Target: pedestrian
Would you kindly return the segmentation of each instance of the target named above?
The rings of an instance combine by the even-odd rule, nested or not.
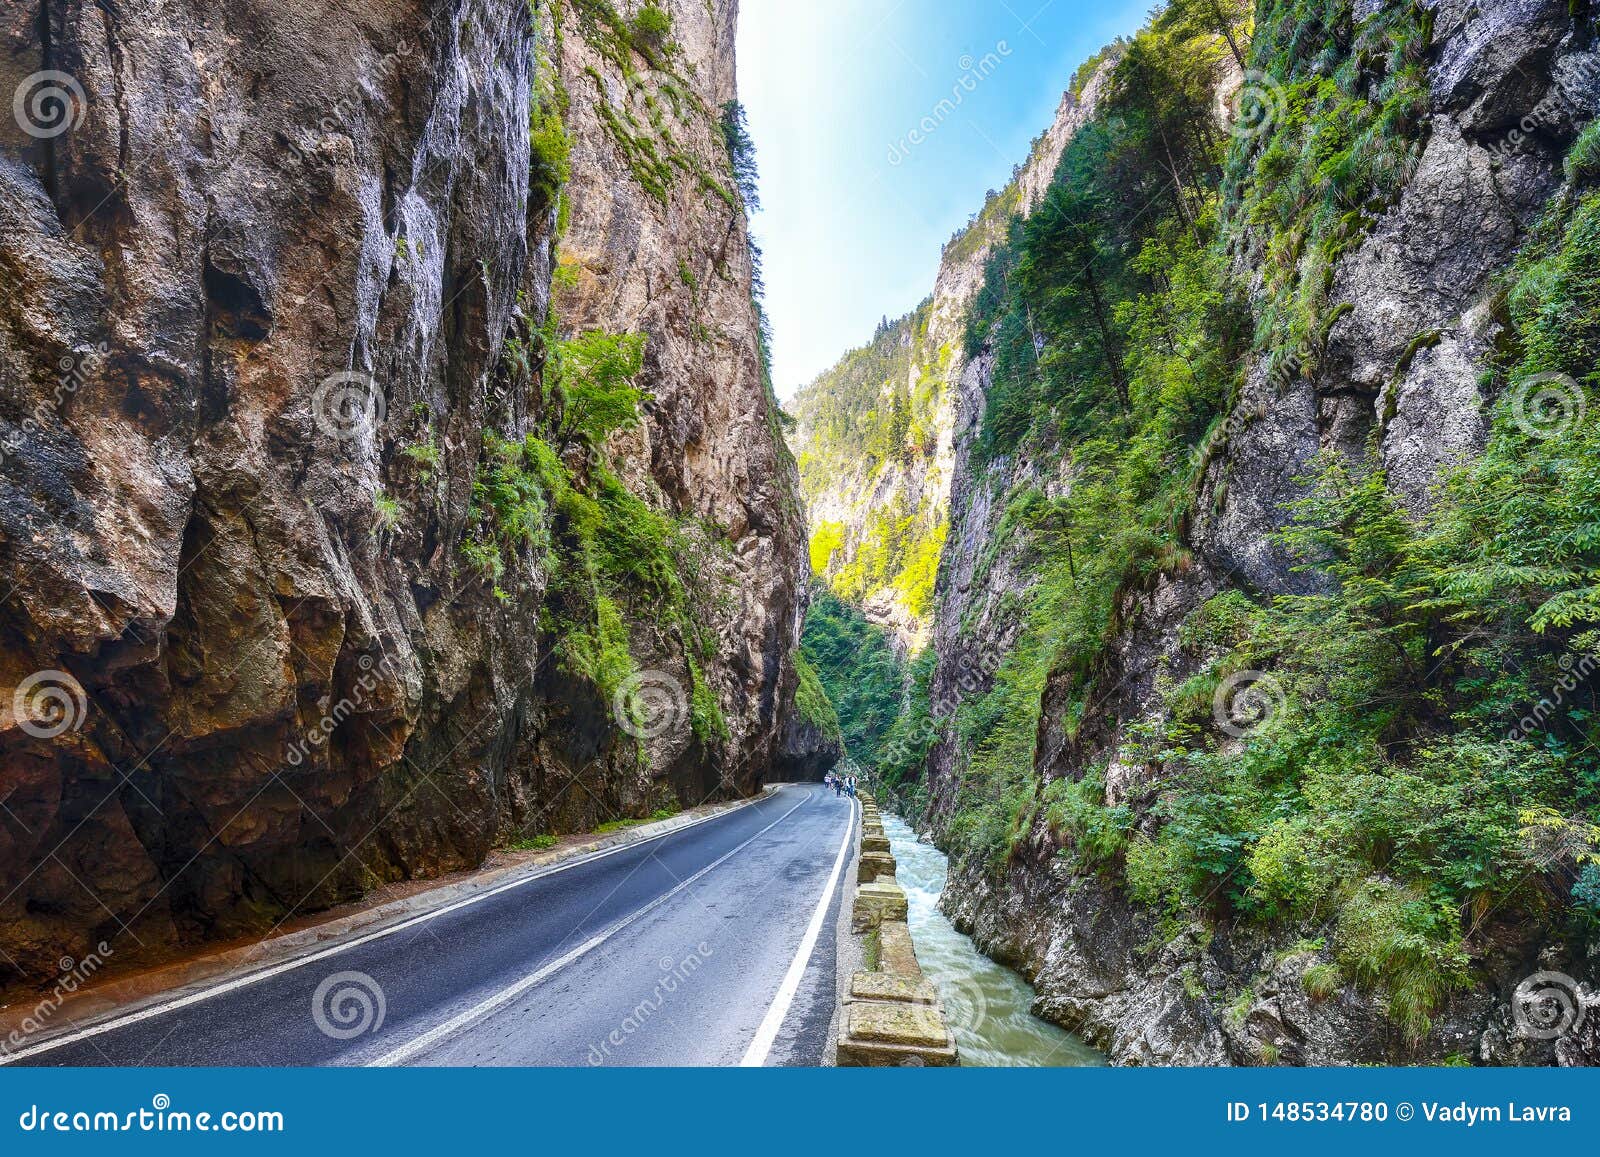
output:
[[[856,776],[852,774],[847,778],[846,785],[847,792],[850,798],[855,799],[856,791],[857,780]]]

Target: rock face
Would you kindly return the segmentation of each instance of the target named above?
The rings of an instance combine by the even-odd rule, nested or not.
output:
[[[1208,465],[1186,537],[1193,561],[1127,598],[1100,682],[1115,729],[1068,739],[1060,723],[1067,695],[1060,685],[1047,686],[1035,765],[1040,781],[1081,777],[1089,764],[1103,763],[1108,806],[1128,798],[1143,772],[1117,758],[1130,730],[1161,712],[1159,683],[1176,684],[1191,674],[1177,635],[1186,618],[1211,596],[1232,586],[1268,595],[1296,591],[1304,581],[1272,542],[1314,456],[1332,448],[1358,454],[1373,439],[1395,490],[1412,509],[1424,507],[1441,469],[1481,449],[1486,430],[1479,374],[1501,326],[1494,299],[1497,282],[1561,180],[1560,155],[1600,104],[1600,71],[1583,25],[1561,3],[1531,0],[1484,5],[1438,4],[1429,69],[1432,109],[1420,160],[1398,200],[1334,269],[1332,302],[1349,304],[1332,327],[1315,376],[1271,380],[1264,365],[1250,368],[1236,412],[1252,415]],[[999,880],[973,864],[953,876],[944,901],[952,917],[986,952],[1022,971],[1038,989],[1037,1012],[1079,1033],[1125,1064],[1377,1063],[1458,1056],[1484,1063],[1598,1063],[1592,1035],[1532,1042],[1518,1036],[1510,1009],[1512,992],[1533,966],[1566,972],[1593,988],[1592,961],[1537,954],[1513,929],[1484,932],[1504,950],[1484,964],[1480,986],[1452,999],[1421,1044],[1408,1043],[1386,1018],[1380,998],[1351,988],[1317,998],[1306,971],[1331,959],[1310,929],[1261,930],[1229,922],[1164,942],[1160,913],[1133,903],[1118,885],[1067,869],[1045,821],[1034,818]],[[939,658],[932,695],[936,710],[984,689],[1016,626],[1014,608],[1033,582],[1024,544],[1000,535],[1006,493],[1027,485],[1053,498],[1073,484],[1065,460],[1011,456],[979,469],[971,447],[991,377],[987,354],[964,366],[956,393],[954,484],[932,641]],[[937,741],[927,766],[928,810],[934,828],[954,810],[963,757],[957,738]],[[1220,1013],[1205,994],[1242,991],[1249,998]]]
[[[195,939],[253,934],[386,881],[473,866],[500,841],[754,788],[769,772],[793,693],[802,545],[795,481],[762,377],[745,221],[733,185],[715,111],[733,94],[733,2],[672,2],[675,73],[710,115],[680,146],[702,172],[647,195],[600,122],[646,64],[627,47],[600,54],[583,2],[549,9],[520,0],[394,3],[334,13],[301,5],[163,4],[146,13],[82,2],[0,2],[0,87],[18,96],[0,130],[0,780],[0,984],[47,984],[60,958],[113,939],[119,963],[155,958]],[[697,741],[685,722],[636,742],[595,686],[551,658],[559,641],[541,628],[551,568],[534,550],[512,548],[496,584],[462,563],[489,430],[515,441],[547,421],[539,339],[558,251],[583,269],[560,305],[561,327],[647,332],[644,421],[606,448],[616,471],[655,510],[709,528],[708,600],[698,649],[637,611],[628,624],[634,664],[675,684],[678,717],[691,683],[719,704],[726,731]],[[568,208],[560,214],[531,185],[530,117],[552,67],[566,82],[574,150]],[[708,315],[721,328],[701,342],[690,333]],[[679,274],[680,263],[697,273],[702,299]]]
[[[822,727],[795,710],[786,719],[781,737],[780,750],[774,778],[781,781],[806,782],[820,782],[829,770],[835,767],[845,754],[839,736],[827,734]]]
[[[841,597],[859,603],[869,620],[892,630],[903,653],[920,651],[929,643],[933,626],[928,584],[949,526],[952,487],[959,470],[960,437],[972,411],[960,405],[960,385],[968,369],[965,333],[968,308],[983,285],[985,266],[1013,213],[1031,214],[1047,189],[1067,142],[1092,113],[1110,70],[1104,62],[1090,74],[1080,94],[1066,93],[1051,126],[1039,136],[1008,187],[991,197],[979,215],[945,247],[933,293],[914,313],[883,328],[871,345],[852,351],[797,395],[790,407],[797,420],[795,439],[813,544],[813,562]],[[894,407],[904,408],[903,426],[889,430],[879,447],[869,432],[877,425],[891,425]]]

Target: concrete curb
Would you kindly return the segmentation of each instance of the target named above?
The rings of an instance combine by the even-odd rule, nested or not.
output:
[[[656,822],[641,825],[505,867],[479,871],[466,880],[440,886],[240,948],[224,950],[101,984],[68,997],[50,1016],[61,1024],[27,1034],[21,1048],[31,1048],[110,1020],[200,992],[226,977],[245,976],[335,947],[342,941],[362,936],[374,938],[406,922],[496,890],[505,890],[616,852],[702,824],[764,800],[785,785],[767,785],[760,796],[727,804],[711,805]],[[0,1041],[36,1014],[39,1004],[23,996],[15,1006],[0,1010]],[[6,1063],[6,1052],[0,1049],[0,1064]]]
[[[841,966],[839,1007],[835,1020],[835,1055],[838,1066],[956,1066],[958,1051],[936,988],[921,972],[907,922],[907,897],[894,878],[895,864],[876,804],[871,796],[861,792],[862,820],[856,890],[851,907],[851,929],[855,936],[841,939],[861,944],[875,938],[875,968],[853,972],[846,983]]]

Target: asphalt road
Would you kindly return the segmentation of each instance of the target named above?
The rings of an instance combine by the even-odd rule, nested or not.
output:
[[[658,1065],[819,1064],[835,1000],[834,933],[855,806],[816,785],[791,785],[759,802],[673,833],[579,862],[397,930],[324,955],[218,981],[202,999],[176,1007],[162,1005],[85,1028],[14,1063],[42,1065]]]

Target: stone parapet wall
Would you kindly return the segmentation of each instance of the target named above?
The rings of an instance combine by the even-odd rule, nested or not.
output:
[[[954,1066],[959,1055],[936,986],[921,973],[910,933],[906,893],[895,880],[896,866],[875,800],[862,792],[863,823],[856,892],[852,904],[852,931],[865,938],[866,971],[856,972],[842,991],[836,1064],[847,1067],[920,1066]]]

